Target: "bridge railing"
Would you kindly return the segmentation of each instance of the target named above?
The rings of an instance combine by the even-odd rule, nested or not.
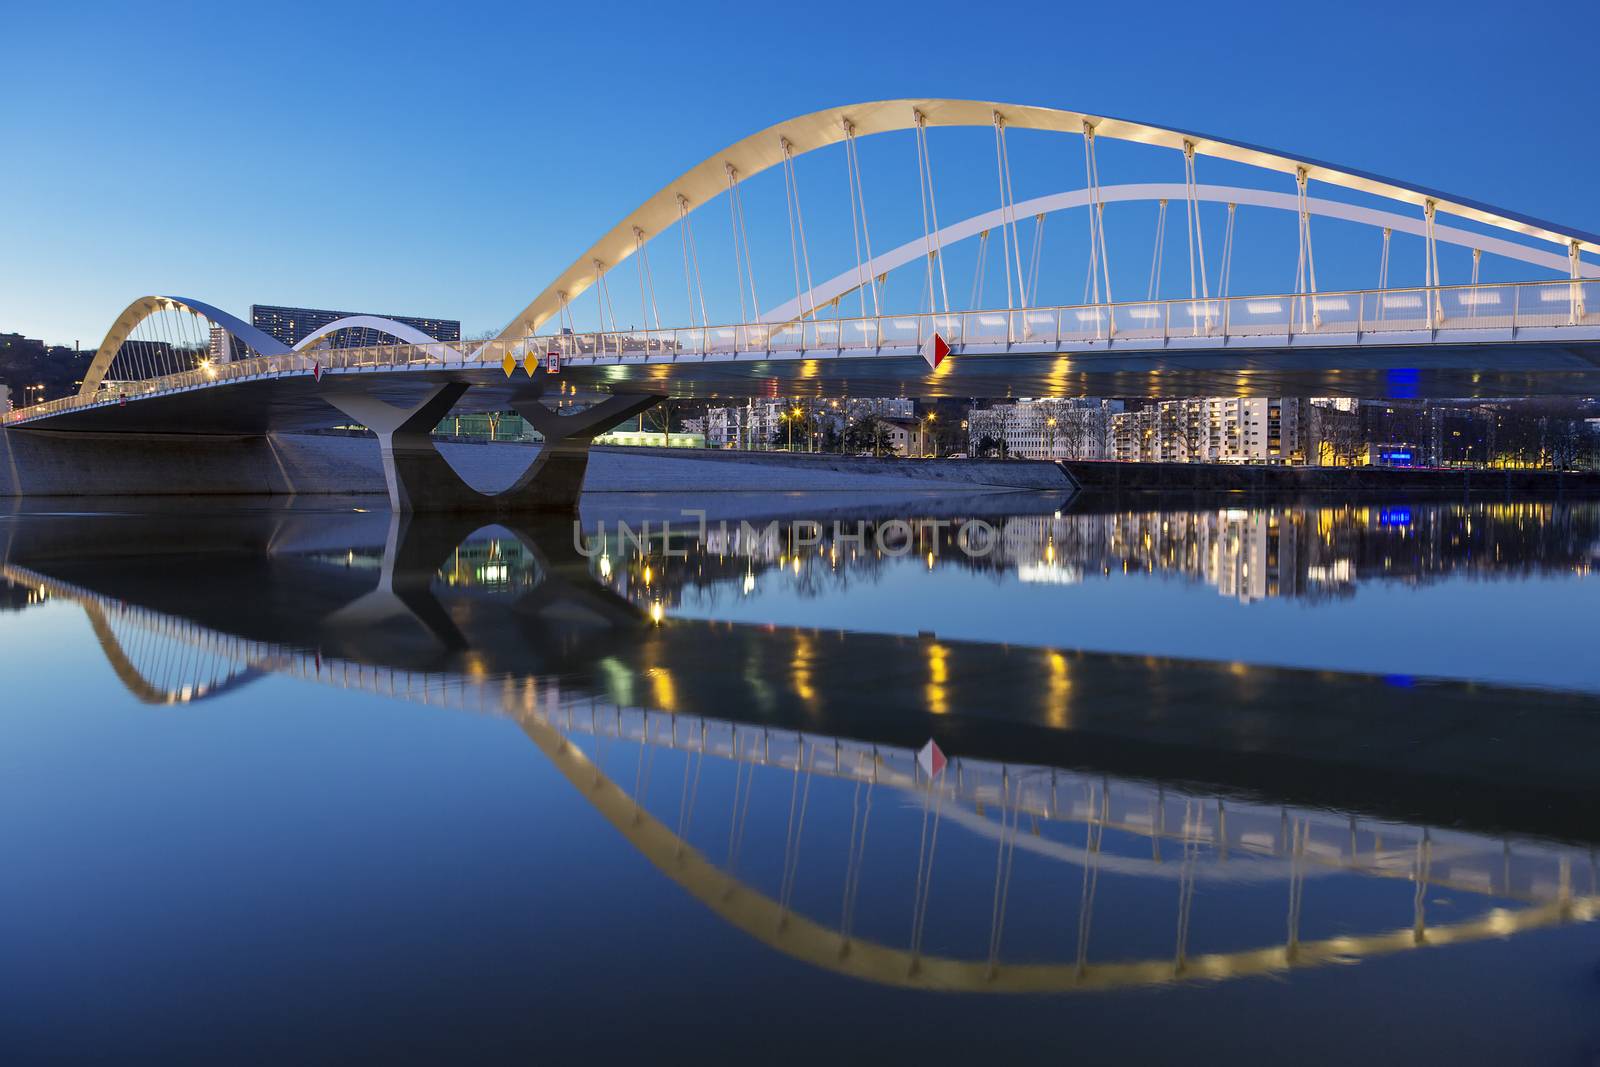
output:
[[[1183,299],[1056,307],[891,315],[666,329],[564,333],[505,340],[393,344],[344,349],[324,348],[206,365],[184,372],[144,380],[106,382],[96,395],[59,398],[5,414],[4,424],[16,424],[59,413],[230,382],[294,375],[403,369],[509,367],[511,373],[552,351],[581,364],[778,354],[915,351],[936,332],[954,348],[1181,345],[1192,342],[1314,337],[1359,339],[1387,334],[1600,326],[1600,280],[1561,280],[1421,288]]]
[[[605,331],[530,338],[528,344],[539,350],[557,349],[565,358],[587,361],[896,349],[916,349],[936,331],[951,347],[1071,344],[1178,343],[1191,339],[1334,337],[1453,330],[1600,326],[1600,281],[1553,281],[1404,289],[1183,299],[1043,308],[887,315],[863,318],[809,319],[787,323],[734,324],[664,330]]]

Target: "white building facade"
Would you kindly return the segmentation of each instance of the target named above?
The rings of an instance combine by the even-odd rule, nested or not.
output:
[[[1039,398],[1022,400],[969,411],[967,421],[968,453],[974,455],[980,452],[986,439],[1004,443],[1006,455],[1031,459],[1104,459],[1110,455],[1112,419],[1122,411],[1122,401],[1094,398]]]
[[[1266,398],[1206,397],[1164,401],[1133,412],[1124,412],[1111,416],[1109,456],[1120,461],[1297,464],[1307,462],[1304,444],[1305,402],[1296,398]]]

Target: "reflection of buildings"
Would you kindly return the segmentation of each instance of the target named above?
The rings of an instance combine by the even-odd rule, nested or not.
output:
[[[805,596],[875,577],[898,559],[917,559],[928,567],[955,566],[1036,584],[1071,584],[1122,573],[1176,576],[1211,586],[1221,595],[1247,603],[1275,597],[1318,598],[1349,596],[1363,582],[1390,581],[1420,584],[1456,576],[1480,577],[1547,572],[1588,573],[1600,555],[1600,504],[1511,503],[1224,508],[1183,511],[1133,511],[992,518],[963,530],[964,518],[879,523],[712,525],[702,540],[689,528],[674,534],[670,556],[659,533],[643,551],[611,533],[602,578],[635,603],[676,605],[687,588],[708,592],[733,586],[741,596],[772,579]]]

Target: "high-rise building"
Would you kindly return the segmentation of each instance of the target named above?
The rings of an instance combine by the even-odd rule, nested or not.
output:
[[[264,305],[251,305],[251,324],[285,344],[293,346],[314,332],[340,319],[366,313]],[[460,341],[460,321],[397,315],[378,315],[413,327],[440,341]],[[350,332],[356,336],[344,338],[344,343],[350,347],[385,343],[384,335],[372,329],[358,329]]]
[[[1304,438],[1304,402],[1294,398],[1197,397],[1159,402],[1137,411],[1112,415],[1108,455],[1123,461],[1251,463],[1283,464],[1307,462]]]

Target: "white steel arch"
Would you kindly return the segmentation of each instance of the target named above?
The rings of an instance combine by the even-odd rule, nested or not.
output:
[[[231,314],[206,303],[185,297],[148,295],[131,302],[116,319],[102,341],[85,375],[80,392],[80,396],[92,396],[98,389],[123,343],[144,320],[162,311],[187,310],[205,317],[211,323],[224,329],[261,355],[275,355],[288,352],[289,348],[277,339]]]
[[[873,279],[924,257],[928,241],[919,237],[821,283],[801,300],[791,299],[763,313],[759,322],[784,323],[800,317],[800,308],[823,307],[861,287],[864,279]],[[944,248],[1001,226],[1003,217],[1013,214],[1020,219],[1088,206],[1091,191],[1081,188],[1019,202],[1009,209],[994,209],[944,227],[928,239]],[[1495,237],[1453,227],[1434,226],[1434,237],[1438,242],[1471,248],[1566,274],[1570,267],[1568,256]],[[1425,219],[1319,198],[1307,198],[1306,205],[1310,214],[1427,237]],[[1293,212],[1300,210],[1296,195],[1234,186],[1196,185],[1195,198],[1204,202],[1229,203]],[[1189,192],[1181,183],[1140,183],[1100,187],[1097,196],[1102,203],[1183,200]],[[1600,278],[1600,266],[1584,263],[1580,269],[1585,277]]]
[[[315,342],[328,335],[343,329],[372,329],[389,335],[404,343],[413,344],[435,344],[438,339],[415,327],[385,317],[368,315],[353,315],[336,320],[311,333],[293,346],[293,351],[303,351],[313,346]]]
[[[730,169],[742,180],[783,162],[786,148],[791,158],[844,140],[847,123],[857,136],[913,129],[920,119],[928,127],[990,127],[1001,116],[1008,127],[1082,135],[1087,123],[1097,136],[1183,150],[1188,143],[1195,153],[1318,181],[1445,213],[1582,252],[1600,253],[1600,236],[1385,177],[1222,138],[1080,112],[998,102],[928,98],[871,102],[810,113],[769,127],[713,155],[649,198],[579,257],[504,328],[501,339],[535,334],[541,325],[594,284],[598,266],[607,271],[634,254],[641,234],[647,241],[678,220],[681,202],[694,209],[727,190]]]

